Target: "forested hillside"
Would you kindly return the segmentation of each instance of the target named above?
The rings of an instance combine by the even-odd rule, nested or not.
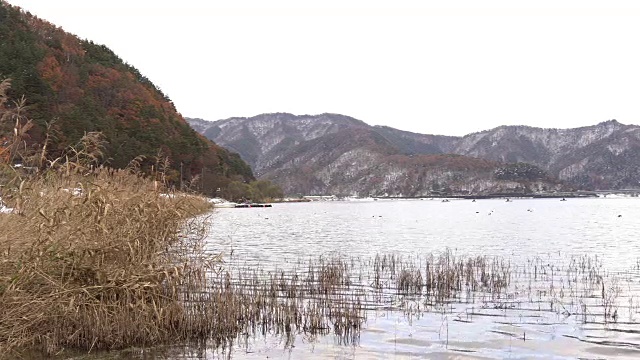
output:
[[[524,126],[504,126],[459,137],[412,133],[385,126],[371,126],[361,121],[339,114],[296,115],[279,113],[258,115],[250,118],[233,118],[209,122],[198,119],[186,119],[194,128],[212,140],[240,153],[259,177],[272,179],[287,190],[304,192],[308,189],[318,192],[338,189],[351,192],[421,194],[453,183],[452,191],[512,191],[516,182],[519,189],[536,188],[520,182],[545,178],[554,182],[558,179],[570,188],[589,190],[624,189],[637,189],[640,185],[640,126],[622,124],[614,120],[607,121],[591,126],[569,129],[547,129]],[[396,155],[394,167],[390,158],[376,157],[376,161],[370,160],[376,151],[364,150],[356,140],[342,135],[355,129],[385,140],[388,148]],[[377,164],[368,172],[364,170],[355,178],[344,178],[344,173],[353,173],[346,166],[337,172],[323,169],[328,153],[351,160],[351,168],[360,168],[366,157],[370,164]],[[489,161],[499,168],[478,178],[476,170],[480,159]],[[454,177],[436,176],[445,173],[452,160],[465,166],[450,169],[458,174]],[[461,185],[458,180],[464,177],[482,179],[477,186]],[[373,173],[397,180],[384,182],[384,186],[371,180]],[[335,139],[341,136],[351,147],[335,146]],[[424,169],[424,174],[414,178],[412,174],[418,169]],[[463,155],[457,158],[437,156],[443,154]],[[400,178],[386,173],[391,171],[403,174]],[[418,159],[429,159],[426,164],[417,164]],[[356,150],[365,156],[352,157]],[[546,189],[558,187],[547,183]],[[467,167],[471,172],[460,172]],[[352,183],[357,177],[359,184]],[[335,152],[344,149],[341,154]]]
[[[0,0],[0,79],[11,79],[9,98],[15,101],[25,97],[27,108],[24,119],[31,118],[36,126],[30,130],[27,147],[37,147],[44,141],[47,131],[50,136],[49,155],[54,157],[66,147],[77,142],[86,132],[99,131],[106,136],[106,161],[110,166],[122,168],[138,155],[146,156],[141,167],[148,168],[154,163],[157,155],[168,158],[170,163],[169,180],[175,182],[187,182],[200,175],[199,189],[209,193],[227,185],[233,180],[248,181],[253,179],[251,169],[238,155],[216,145],[194,131],[177,111],[170,99],[137,69],[125,62],[105,46],[81,39],[4,1]],[[0,124],[0,137],[13,129],[13,124]]]
[[[270,180],[281,187],[288,195],[313,195],[332,194],[336,195],[383,196],[483,195],[498,194],[528,194],[544,191],[549,192],[566,189],[564,185],[535,165],[516,163],[511,164],[455,154],[446,154],[460,138],[453,137],[415,134],[387,127],[372,127],[361,121],[347,116],[336,114],[304,115],[298,116],[286,113],[264,114],[249,118],[232,118],[208,123],[200,119],[186,119],[193,127],[211,139],[238,152],[252,166],[258,178]]]

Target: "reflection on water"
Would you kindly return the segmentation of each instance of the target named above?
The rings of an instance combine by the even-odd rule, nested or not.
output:
[[[265,296],[282,309],[281,321],[242,330],[241,335],[223,347],[195,346],[154,349],[153,358],[200,359],[255,359],[259,358],[316,359],[433,359],[468,358],[472,359],[533,358],[636,358],[640,356],[640,273],[638,259],[639,199],[549,199],[504,201],[497,200],[455,200],[445,203],[435,200],[279,204],[269,209],[218,209],[213,216],[212,232],[206,242],[210,253],[224,253],[229,276],[220,273],[218,281],[267,310],[266,304],[255,296]],[[301,315],[290,318],[282,317],[292,313]]]

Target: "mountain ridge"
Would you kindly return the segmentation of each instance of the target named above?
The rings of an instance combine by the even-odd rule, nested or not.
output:
[[[244,118],[233,118],[214,121],[187,119],[190,124],[199,123],[201,132],[215,141],[229,146],[240,154],[252,167],[257,175],[289,184],[284,186],[291,191],[300,191],[294,181],[284,179],[285,174],[296,177],[294,169],[302,169],[286,165],[288,161],[307,162],[307,169],[314,164],[321,168],[336,164],[319,161],[322,148],[319,144],[324,143],[335,146],[335,138],[337,132],[356,128],[374,133],[387,141],[387,152],[371,151],[366,155],[362,152],[368,148],[357,144],[349,149],[344,148],[344,154],[354,154],[359,146],[361,160],[389,171],[400,171],[407,174],[409,170],[392,169],[388,156],[393,155],[396,162],[416,162],[402,157],[454,154],[477,160],[457,160],[470,163],[479,160],[491,161],[494,170],[507,164],[526,163],[542,169],[546,174],[550,183],[538,187],[551,189],[560,187],[554,179],[566,182],[569,187],[593,190],[638,187],[640,176],[640,145],[640,126],[623,124],[615,120],[603,121],[597,124],[573,128],[540,128],[524,125],[505,125],[460,136],[421,134],[379,125],[371,126],[360,120],[342,115],[326,113],[318,115],[295,115],[287,113],[273,113]],[[317,169],[313,178],[306,177],[313,183],[322,178],[325,190],[349,188],[337,183],[339,176],[328,177],[328,170]],[[425,182],[422,187],[408,193],[423,194],[430,192]],[[482,189],[476,187],[478,191],[500,190],[501,185],[492,184]],[[486,168],[487,173],[476,177],[487,181],[492,178]],[[376,192],[376,188],[368,185],[361,188]],[[314,188],[314,193],[322,192],[321,186]],[[340,162],[344,160],[335,155],[333,161]],[[368,177],[363,171],[358,181]],[[313,146],[304,143],[316,139]],[[304,123],[305,127],[297,126],[298,121]],[[358,190],[355,185],[349,190],[353,192]],[[345,118],[350,119],[352,123],[344,123]],[[259,128],[267,131],[255,132]],[[422,173],[422,178],[430,177]],[[405,190],[411,187],[408,183]],[[527,187],[521,184],[519,188]],[[455,191],[465,191],[461,188]]]
[[[319,194],[323,193],[346,194],[381,194],[415,196],[444,192],[459,194],[499,192],[517,192],[550,191],[569,188],[556,180],[556,175],[541,170],[546,175],[535,178],[498,178],[497,174],[510,163],[524,162],[516,155],[512,161],[481,153],[477,148],[478,140],[491,137],[490,133],[505,131],[498,128],[473,134],[477,138],[436,135],[421,134],[397,129],[387,126],[371,126],[360,120],[348,116],[326,113],[318,115],[295,115],[287,113],[273,113],[241,118],[233,118],[211,122],[200,119],[187,119],[198,131],[238,152],[252,167],[257,176],[271,180],[280,185],[290,194]],[[346,136],[339,133],[359,130],[359,136]],[[404,180],[400,181],[398,176],[388,176],[392,173],[401,173]],[[529,174],[542,173],[532,170]],[[444,154],[458,155],[453,157]]]

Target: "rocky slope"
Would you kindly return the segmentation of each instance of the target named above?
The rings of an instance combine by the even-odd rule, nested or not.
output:
[[[217,122],[208,126],[199,119],[186,119],[190,124],[194,124],[194,128],[210,139],[220,139],[226,147],[233,151],[240,153],[243,159],[249,163],[257,175],[278,161],[283,154],[307,141],[329,134],[333,134],[345,129],[354,128],[368,128],[367,124],[363,122],[346,116],[329,114],[313,116],[296,116],[291,114],[279,113],[250,119],[242,118],[231,118],[221,122]]]
[[[417,134],[386,127],[372,127],[363,122],[343,115],[329,114],[296,116],[291,114],[280,113],[259,115],[251,118],[234,118],[208,123],[200,119],[186,119],[190,124],[208,137],[239,153],[251,166],[259,177],[272,180],[288,194],[310,195],[319,194],[397,196],[425,196],[443,194],[462,195],[519,192],[559,189],[560,185],[542,171],[529,173],[525,176],[500,177],[496,175],[507,165],[499,162],[447,153],[455,147],[460,138]]]
[[[451,152],[502,162],[525,162],[537,165],[563,180],[591,189],[607,189],[636,188],[640,186],[640,125],[624,125],[614,120],[610,120],[593,126],[570,129],[546,129],[521,126],[505,126],[464,136],[456,142]]]
[[[616,189],[640,187],[640,126],[622,124],[614,120],[606,121],[592,126],[570,129],[547,129],[524,126],[504,126],[459,137],[418,134],[382,126],[370,126],[360,121],[340,115],[326,114],[315,116],[296,116],[289,114],[264,114],[249,118],[236,118],[211,122],[200,121],[200,128],[206,136],[239,152],[259,174],[271,176],[284,166],[280,160],[299,156],[307,161],[308,167],[316,164],[314,157],[304,153],[306,148],[300,145],[315,138],[318,143],[326,142],[327,136],[348,129],[365,129],[382,137],[393,150],[386,152],[398,155],[415,155],[454,154],[491,161],[499,164],[523,162],[534,165],[546,171],[548,175],[582,189]],[[191,124],[195,120],[187,119]]]

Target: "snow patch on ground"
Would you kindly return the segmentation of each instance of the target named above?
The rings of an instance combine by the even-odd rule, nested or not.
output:
[[[13,211],[13,209],[8,207],[3,203],[2,198],[0,198],[0,213],[12,213]]]
[[[74,189],[63,188],[62,190],[66,192],[70,193],[74,196],[79,196],[83,193],[81,188],[72,188]]]

